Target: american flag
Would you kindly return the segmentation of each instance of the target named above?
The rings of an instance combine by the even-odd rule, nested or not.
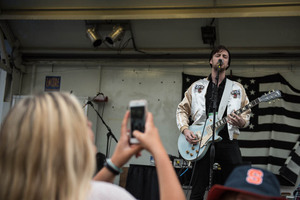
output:
[[[300,140],[300,90],[295,88],[279,74],[270,75],[261,77],[253,77],[227,76],[227,78],[240,83],[244,86],[250,102],[267,93],[272,90],[280,90],[282,95],[281,100],[275,100],[269,103],[261,103],[251,109],[252,110],[250,124],[246,129],[240,129],[241,133],[238,139],[244,162],[250,162],[254,166],[266,169],[274,173],[280,181],[281,185],[290,186],[294,186],[300,173],[300,148],[299,144]],[[202,76],[189,75],[183,73],[182,96],[183,97],[184,93],[192,83],[204,77]]]

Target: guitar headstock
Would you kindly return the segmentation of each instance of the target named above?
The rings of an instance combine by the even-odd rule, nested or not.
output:
[[[269,93],[265,94],[258,98],[260,102],[268,102],[270,101],[281,97],[281,92],[278,90],[273,90],[272,92],[270,91]]]

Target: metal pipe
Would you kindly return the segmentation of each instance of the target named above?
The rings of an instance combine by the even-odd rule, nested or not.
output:
[[[269,4],[263,3],[261,4],[240,4],[232,5],[228,4],[210,5],[182,6],[156,6],[134,7],[86,7],[76,8],[68,7],[70,8],[60,7],[54,8],[49,6],[44,9],[42,8],[15,9],[11,8],[7,9],[2,7],[1,11],[0,20],[14,20],[18,19],[35,20],[131,20],[154,19],[181,19],[204,18],[221,18],[244,17],[267,17],[300,16],[300,3],[271,3]]]

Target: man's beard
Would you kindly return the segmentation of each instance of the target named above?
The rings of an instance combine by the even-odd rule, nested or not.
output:
[[[221,68],[223,67],[218,68],[220,67],[216,65],[213,67],[215,71],[218,71],[219,69],[219,72],[223,72],[226,71],[226,68]]]

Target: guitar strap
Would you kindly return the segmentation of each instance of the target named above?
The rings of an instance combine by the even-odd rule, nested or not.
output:
[[[218,115],[217,116],[218,120],[222,119],[222,117],[227,106],[228,100],[229,100],[230,92],[232,88],[233,82],[230,80],[226,78],[226,82],[223,94],[221,100],[218,111]]]

